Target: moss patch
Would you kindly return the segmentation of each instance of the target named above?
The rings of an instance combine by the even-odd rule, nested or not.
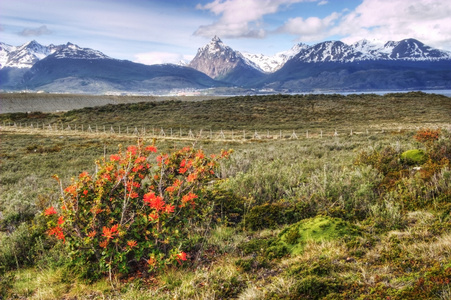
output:
[[[417,149],[413,149],[403,152],[401,155],[401,160],[405,163],[411,165],[420,165],[426,162],[427,158],[426,155],[423,150]]]
[[[354,225],[350,224],[350,223],[339,218],[334,218],[327,216],[316,216],[318,217],[306,219],[292,225],[281,232],[279,236],[278,244],[286,247],[291,254],[296,255],[303,253],[304,245],[309,241],[318,241],[331,240],[346,237],[354,236],[359,234],[359,229]]]

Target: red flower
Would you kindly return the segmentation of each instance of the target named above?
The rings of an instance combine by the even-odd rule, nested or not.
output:
[[[48,208],[47,208],[44,213],[44,215],[48,216],[50,215],[57,214],[57,213],[53,206]]]
[[[120,156],[116,154],[112,154],[114,155],[110,155],[110,161],[119,161],[120,160]]]
[[[143,200],[146,203],[152,208],[156,209],[158,211],[163,210],[165,205],[165,202],[164,202],[162,197],[160,196],[155,196],[154,192],[150,192],[146,194],[145,193]]]
[[[155,152],[156,153],[157,152],[157,148],[153,146],[148,146],[144,149],[147,151],[151,152]]]
[[[140,188],[141,184],[140,186],[140,183],[136,182],[133,182],[132,185],[137,188]]]
[[[127,148],[127,152],[133,154],[131,155],[136,155],[137,151],[137,147],[133,145],[132,145]]]
[[[50,229],[49,228],[48,235],[50,236],[55,235],[57,239],[63,240],[64,243],[65,241],[65,237],[62,228],[58,226],[55,227]]]
[[[88,194],[88,190],[84,190],[83,193],[85,196]]]
[[[104,174],[103,173],[102,178],[107,180],[110,181],[111,181],[111,177],[110,174],[106,174],[108,173]]]
[[[179,260],[185,261],[188,259],[186,258],[187,256],[185,252],[179,252],[181,253],[177,254],[177,260],[181,261]]]
[[[180,168],[178,169],[180,170],[178,170],[180,174],[184,174],[187,170],[187,168],[182,168],[184,167]]]
[[[60,225],[62,225],[64,222],[63,216],[61,216],[58,218],[58,222],[56,222]]]
[[[137,245],[137,242],[134,240],[130,240],[126,242],[128,243],[127,244],[130,248],[131,249]]]
[[[133,199],[137,198],[138,197],[138,193],[134,192],[133,192],[129,194],[130,198]]]

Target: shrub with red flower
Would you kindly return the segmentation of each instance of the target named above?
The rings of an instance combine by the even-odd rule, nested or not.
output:
[[[414,137],[417,141],[427,145],[429,145],[438,140],[440,135],[441,131],[440,129],[435,130],[427,128],[423,129],[418,130]]]
[[[156,155],[157,149],[154,145],[146,146],[139,144],[127,147],[125,153],[120,149],[117,154],[113,154],[106,160],[97,161],[97,174],[91,175],[85,171],[64,190],[61,200],[61,214],[57,212],[54,207],[50,207],[43,213],[48,220],[49,227],[48,234],[64,242],[70,249],[74,263],[79,265],[94,264],[99,273],[127,273],[146,266],[152,271],[169,264],[180,263],[187,260],[187,254],[180,250],[190,233],[190,224],[200,221],[211,204],[204,197],[208,182],[215,178],[215,170],[218,166],[219,159],[226,158],[229,153],[225,152],[220,155],[206,156],[202,150],[196,150],[186,147],[178,151]]]

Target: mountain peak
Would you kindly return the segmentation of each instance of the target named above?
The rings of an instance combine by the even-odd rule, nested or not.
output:
[[[222,43],[221,39],[216,35],[212,38],[212,40],[210,41],[217,43]]]

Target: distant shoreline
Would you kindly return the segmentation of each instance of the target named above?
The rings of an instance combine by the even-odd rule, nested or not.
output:
[[[174,100],[175,101],[198,101],[220,99],[244,95],[209,95],[187,96],[143,96],[123,95],[119,96],[115,95],[99,95],[77,94],[29,93],[0,93],[0,114],[11,113],[41,112],[48,113],[61,112],[88,107],[104,106],[110,104],[119,104],[143,102],[160,101]],[[345,95],[360,94],[370,94],[383,95],[391,93],[400,93],[417,92],[410,90],[401,91],[364,91],[342,92],[333,91],[296,93],[285,93],[288,94],[302,94],[306,95],[311,94],[322,94],[326,95],[335,94]],[[451,90],[418,90],[428,94],[437,94],[451,97]],[[277,93],[261,94],[257,93],[254,95],[272,95]]]

